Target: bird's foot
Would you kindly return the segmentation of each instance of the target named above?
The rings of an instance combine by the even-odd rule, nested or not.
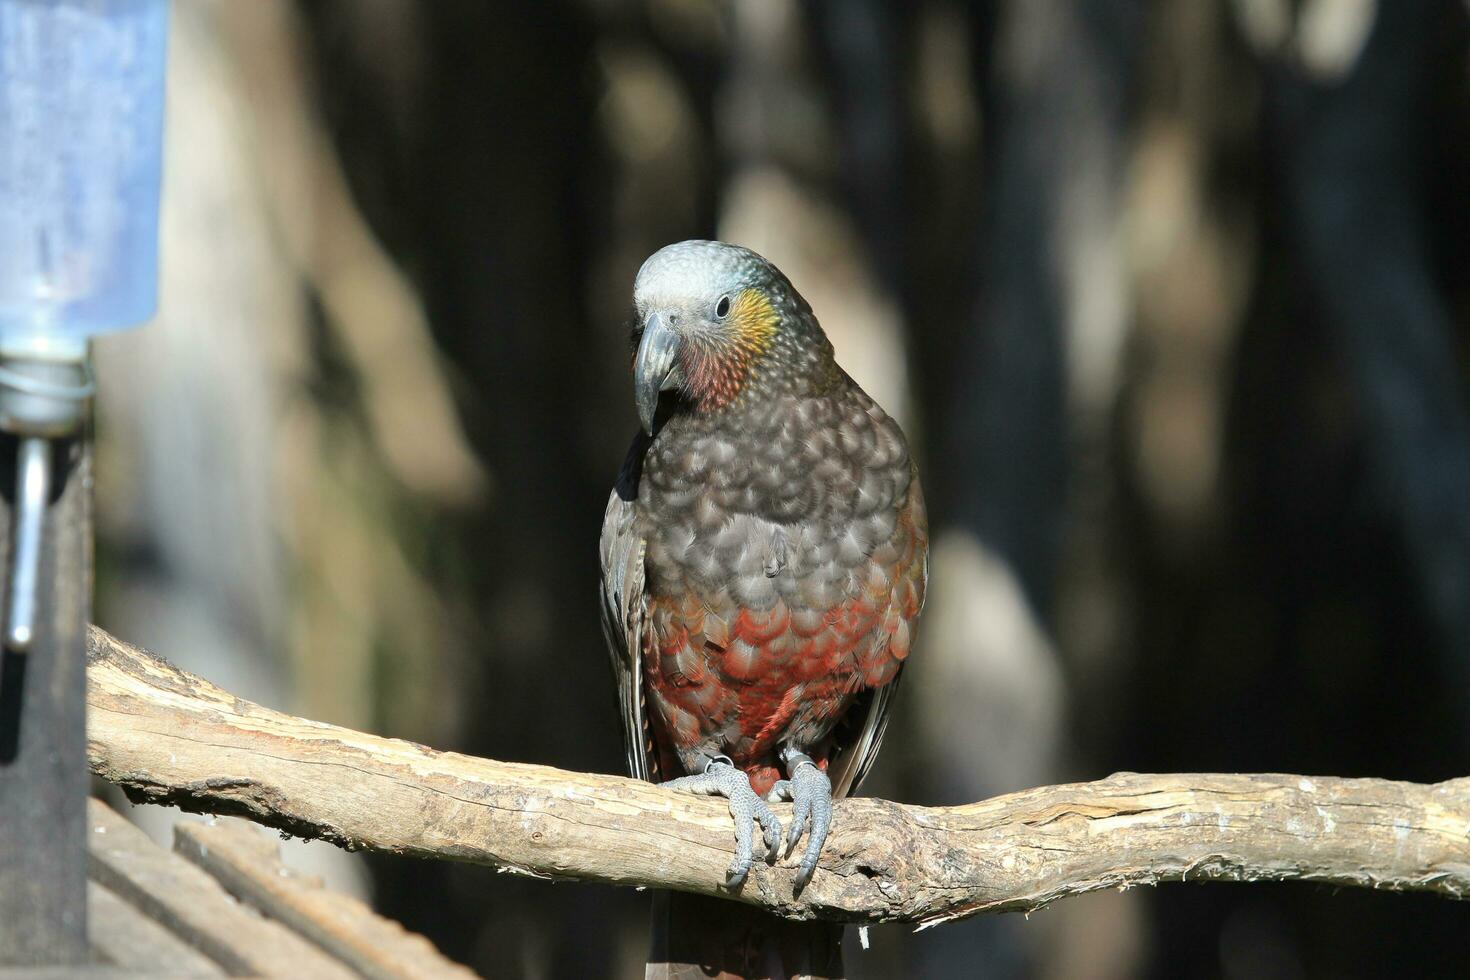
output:
[[[738,889],[746,879],[753,860],[754,826],[759,823],[767,850],[767,863],[774,863],[779,853],[781,827],[778,819],[764,800],[755,793],[746,774],[735,766],[730,759],[722,756],[711,759],[703,773],[677,778],[663,783],[665,787],[681,791],[725,797],[729,802],[729,810],[735,822],[736,838],[736,857],[727,871],[727,888]]]
[[[831,782],[825,772],[819,768],[811,758],[799,752],[785,752],[783,756],[790,777],[774,784],[768,798],[794,801],[793,821],[788,834],[786,854],[792,853],[809,823],[808,842],[799,865],[794,890],[799,893],[811,879],[822,847],[829,832],[833,807]]]

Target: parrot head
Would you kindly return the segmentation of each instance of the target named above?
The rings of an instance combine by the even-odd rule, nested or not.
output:
[[[727,407],[756,386],[791,392],[830,379],[835,367],[830,346],[806,303],[777,268],[753,251],[723,242],[692,240],[666,246],[644,261],[633,286],[636,312],[634,372],[635,398],[641,425],[651,434],[661,391],[675,391],[696,410],[713,411]]]

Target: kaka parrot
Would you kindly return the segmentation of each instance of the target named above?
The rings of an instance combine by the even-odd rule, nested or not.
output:
[[[875,760],[926,590],[927,525],[916,469],[899,426],[835,363],[832,346],[807,303],[778,269],[750,250],[718,241],[687,241],[662,248],[644,262],[635,280],[634,398],[641,423],[609,499],[600,541],[602,617],[617,681],[630,772],[676,789],[726,797],[735,823],[736,852],[726,886],[737,890],[748,876],[757,835],[774,863],[783,835],[767,799],[793,800],[793,821],[785,841],[788,855],[807,833],[795,887],[810,881],[830,825],[833,799],[855,790]],[[656,905],[649,976],[838,976],[841,926],[788,922],[735,902],[661,894]]]

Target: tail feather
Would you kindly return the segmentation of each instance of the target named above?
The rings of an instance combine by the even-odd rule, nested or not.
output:
[[[733,980],[795,980],[799,978],[838,980],[844,976],[841,953],[843,926],[837,923],[789,921],[737,902],[679,893],[658,892],[654,894],[651,950],[646,975],[647,980],[704,980],[712,977]]]

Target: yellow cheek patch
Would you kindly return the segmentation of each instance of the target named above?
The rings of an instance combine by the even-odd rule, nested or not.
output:
[[[763,293],[756,288],[747,288],[737,294],[733,303],[730,316],[735,329],[736,343],[747,353],[753,355],[765,352],[770,346],[776,332],[779,316]]]

